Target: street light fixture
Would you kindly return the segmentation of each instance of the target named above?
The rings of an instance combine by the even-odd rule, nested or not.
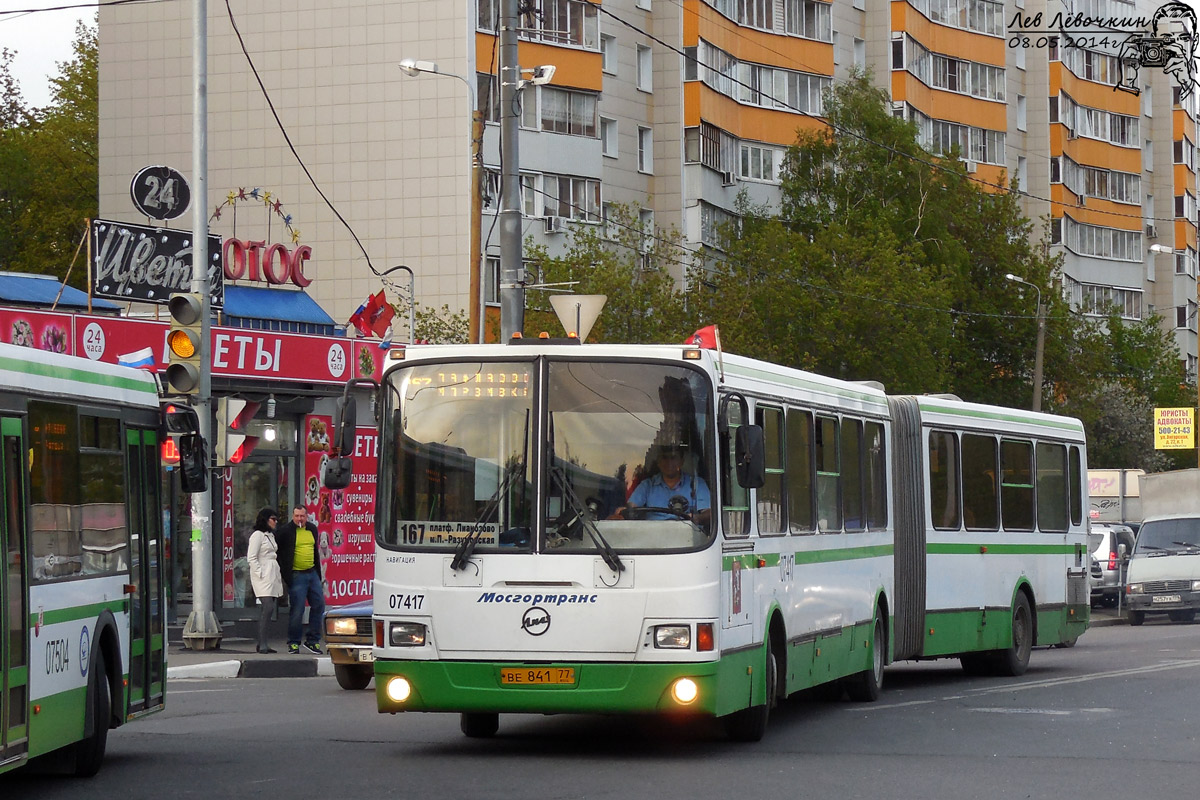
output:
[[[1174,252],[1173,248],[1163,245],[1153,244],[1148,246],[1148,248],[1151,252],[1163,254],[1173,254]]]
[[[408,339],[410,344],[415,340],[415,277],[412,269],[406,265],[398,265],[386,270],[381,274],[385,276],[397,270],[403,270],[408,273],[409,279],[409,318],[408,323],[409,335]]]
[[[1033,288],[1037,294],[1037,304],[1036,309],[1037,329],[1033,383],[1032,411],[1037,412],[1041,410],[1045,324],[1040,288],[1034,284],[1023,279],[1011,273],[1007,273],[1004,279]]]
[[[453,77],[463,82],[467,89],[470,117],[472,122],[469,152],[469,173],[471,182],[470,221],[469,291],[472,301],[469,316],[469,341],[482,343],[484,339],[485,300],[482,289],[481,270],[482,249],[481,245],[482,181],[482,146],[484,122],[482,113],[478,106],[477,87],[475,82],[462,75],[455,73],[441,72],[436,62],[403,58],[397,65],[406,76],[416,77],[424,73]]]

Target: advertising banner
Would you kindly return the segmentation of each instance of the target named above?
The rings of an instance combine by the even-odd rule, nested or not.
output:
[[[318,531],[318,550],[322,565],[326,599],[329,606],[342,606],[371,598],[374,569],[375,480],[378,461],[378,437],[375,428],[360,427],[356,430],[352,480],[345,490],[329,490],[322,485],[320,479],[322,462],[328,459],[333,435],[332,417],[325,415],[308,415],[302,433],[305,473],[304,503]]]
[[[93,263],[91,292],[92,296],[121,300],[165,304],[172,293],[191,291],[192,275],[192,231],[150,227],[95,219],[91,228]],[[209,263],[207,271],[211,302],[214,307],[223,307],[222,245],[220,237],[210,235],[208,249]]]
[[[1192,449],[1195,445],[1194,426],[1193,422],[1195,409],[1188,407],[1180,408],[1154,408],[1154,433],[1155,449]]]

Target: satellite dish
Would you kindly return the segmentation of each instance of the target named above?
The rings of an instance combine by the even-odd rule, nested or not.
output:
[[[607,299],[606,295],[555,294],[550,297],[551,304],[560,322],[568,333],[575,332],[581,342],[586,340]]]

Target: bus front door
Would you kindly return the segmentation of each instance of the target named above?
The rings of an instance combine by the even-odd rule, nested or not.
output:
[[[3,568],[0,574],[0,765],[21,759],[28,750],[28,711],[29,647],[27,596],[28,588],[25,566],[27,560],[25,520],[26,516],[25,496],[26,490],[22,420],[18,418],[0,417],[0,472],[3,478],[3,494],[0,498],[0,519],[4,523],[0,535],[0,552],[3,558]]]
[[[129,715],[142,714],[162,706],[164,694],[165,653],[164,596],[162,577],[162,506],[160,502],[159,454],[156,431],[128,428],[127,433],[127,458],[129,474],[130,568],[130,581],[134,591],[129,595],[130,643]]]

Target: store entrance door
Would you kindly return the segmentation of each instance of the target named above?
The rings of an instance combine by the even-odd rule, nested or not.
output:
[[[291,459],[270,454],[259,456],[251,460],[222,470],[222,518],[226,526],[223,531],[226,575],[223,607],[228,608],[246,608],[256,606],[256,601],[250,581],[247,549],[254,522],[260,509],[268,507],[278,510],[281,519],[289,519],[290,488],[289,483]]]

